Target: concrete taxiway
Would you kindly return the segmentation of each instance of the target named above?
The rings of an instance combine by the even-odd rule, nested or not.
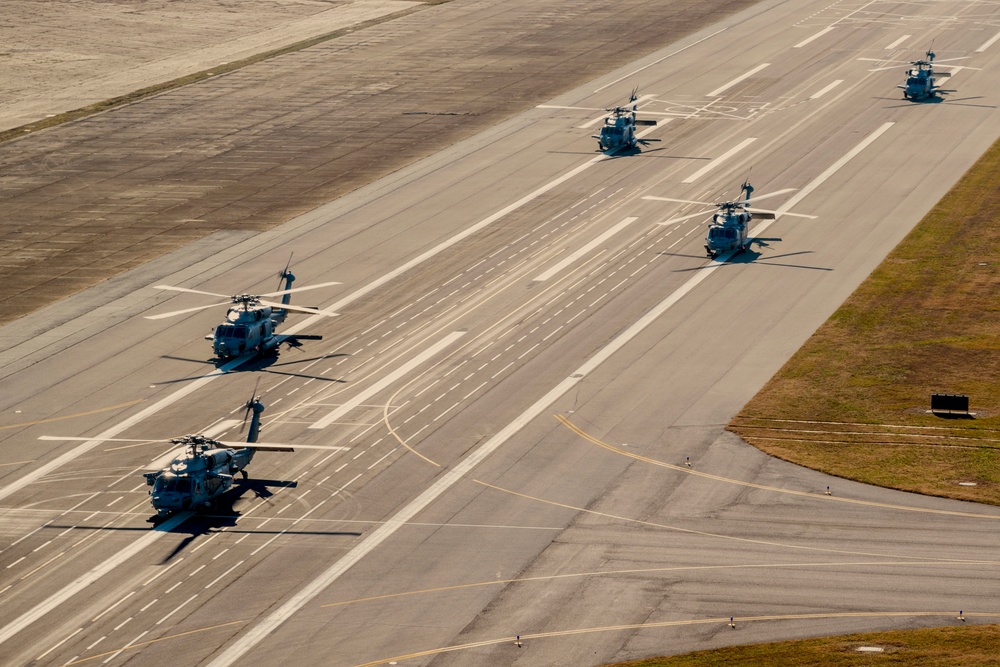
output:
[[[937,5],[764,2],[631,64],[292,221],[205,258],[177,254],[121,278],[123,297],[100,306],[120,316],[104,331],[79,327],[7,374],[0,404],[19,421],[1,431],[0,649],[14,664],[279,664],[292,660],[337,664],[589,664],[747,642],[919,625],[995,621],[999,509],[893,492],[829,478],[767,457],[724,431],[724,425],[1000,134],[991,82],[998,63],[997,20],[980,2]],[[159,438],[218,426],[237,438],[239,412],[256,387],[265,406],[266,440],[343,446],[347,451],[260,455],[226,510],[149,526],[142,467],[168,447],[37,441],[39,435]],[[169,326],[141,315],[199,305],[196,295],[156,296],[147,287],[162,281],[218,293],[270,291],[291,250],[301,283],[337,280],[343,285],[309,294],[308,302],[339,313],[335,318],[299,317],[283,330],[323,333],[325,340],[240,369],[210,364],[206,334],[222,312],[202,311]],[[818,216],[758,223],[749,251],[709,261],[702,250],[705,219],[671,220],[699,209],[654,197],[710,201],[735,194],[749,169],[758,194],[794,188],[767,201],[770,209]],[[594,155],[593,122],[637,85],[647,97],[641,111],[662,120],[644,138],[661,140],[629,155]],[[943,102],[914,105],[895,93],[903,68],[883,70],[864,58],[909,61],[933,39],[939,58],[963,57]]]

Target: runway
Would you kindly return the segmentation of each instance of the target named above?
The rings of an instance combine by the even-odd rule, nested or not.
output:
[[[1000,134],[993,83],[999,58],[1000,8],[980,3],[796,3],[764,2],[576,89],[270,231],[249,236],[208,257],[191,248],[123,276],[120,298],[101,304],[92,321],[76,322],[6,355],[0,454],[0,647],[10,664],[282,664],[291,660],[334,665],[592,664],[736,644],[902,627],[997,621],[998,509],[865,487],[770,459],[723,430],[724,426]],[[229,512],[176,517],[153,530],[142,468],[170,447],[39,441],[41,435],[162,439],[217,427],[231,440],[255,385],[266,407],[264,440],[348,448],[257,456]],[[224,294],[270,292],[292,251],[299,284],[341,281],[293,300],[339,313],[337,317],[293,316],[280,331],[324,334],[324,339],[241,369],[210,364],[208,333],[223,315],[222,307],[163,322],[142,316],[206,304],[194,295],[169,296],[150,289],[161,282]],[[701,209],[661,198],[712,201],[735,197],[747,177],[760,195],[791,189],[766,201],[778,219],[756,222],[749,251],[708,260],[702,248],[708,215],[673,221]],[[606,109],[639,87],[640,116],[659,120],[643,137],[655,141],[630,154],[596,155],[593,134]],[[932,41],[951,91],[938,103],[906,103],[896,89],[908,61],[920,57]],[[114,314],[116,323],[100,331],[100,312]]]

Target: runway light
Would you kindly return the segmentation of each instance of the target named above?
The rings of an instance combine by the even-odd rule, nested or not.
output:
[[[686,460],[685,462],[688,467],[692,466],[691,465],[690,458],[689,456],[686,456]]]
[[[831,492],[829,484],[826,488],[825,496],[826,495],[831,495]]]
[[[957,620],[959,620],[963,622],[965,622],[966,619],[965,618],[962,610],[960,610]]]
[[[734,620],[734,617],[731,617],[730,620],[729,627],[735,629],[736,627]]]

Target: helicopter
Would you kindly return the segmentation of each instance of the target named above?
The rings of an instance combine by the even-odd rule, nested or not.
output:
[[[932,50],[928,50],[925,55],[927,60],[919,60],[911,62],[912,67],[907,70],[906,80],[905,84],[896,87],[902,89],[904,99],[915,100],[922,100],[936,97],[940,89],[934,85],[937,79],[950,77],[952,73],[934,73],[933,68],[933,62],[936,54]]]
[[[636,138],[635,129],[637,125],[644,125],[655,126],[658,122],[654,120],[645,120],[636,118],[638,95],[637,97],[638,88],[632,90],[628,104],[608,109],[611,113],[605,120],[599,135],[592,135],[599,143],[599,150],[603,152],[616,152],[620,150],[631,150],[641,143],[645,145],[649,141]]]
[[[166,318],[222,305],[232,304],[228,310],[225,321],[217,326],[212,334],[206,335],[205,339],[213,341],[213,349],[217,357],[222,360],[238,357],[251,352],[261,355],[276,350],[284,343],[297,348],[302,340],[322,340],[322,335],[295,334],[285,335],[275,333],[275,328],[285,320],[289,311],[331,316],[336,314],[313,308],[290,305],[291,293],[340,284],[336,281],[292,289],[292,284],[296,278],[289,269],[291,258],[289,263],[279,274],[279,289],[284,280],[284,288],[278,291],[259,295],[247,294],[227,295],[167,285],[156,285],[156,289],[198,294],[227,298],[227,302],[210,304],[146,317],[153,320]],[[268,302],[264,297],[283,297],[280,303]]]
[[[216,499],[233,488],[236,472],[245,480],[249,478],[246,469],[257,451],[293,452],[297,449],[347,450],[346,447],[294,445],[257,442],[261,427],[260,416],[265,407],[255,395],[246,405],[245,424],[247,416],[252,415],[246,443],[219,441],[202,434],[190,434],[168,440],[180,448],[149,465],[155,470],[143,473],[150,490],[150,502],[158,517],[165,517],[175,513],[211,507]],[[40,440],[96,440],[93,438],[80,438],[41,436]],[[112,442],[148,442],[144,440],[109,438],[100,440]]]
[[[717,212],[712,215],[704,247],[708,256],[713,259],[723,253],[731,251],[742,252],[747,251],[749,223],[755,218],[770,220],[776,219],[777,211],[755,208],[751,209],[751,196],[755,189],[749,182],[749,177],[741,185],[740,194],[746,193],[745,199],[712,203],[651,196],[643,197],[645,199],[702,205],[718,208]],[[672,219],[660,224],[672,224],[684,220],[702,216],[706,212],[699,212]],[[793,190],[785,189],[757,197],[756,200],[781,195]],[[784,212],[780,215],[815,219],[816,216]]]

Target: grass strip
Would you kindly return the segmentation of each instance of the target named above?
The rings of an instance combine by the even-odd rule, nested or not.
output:
[[[620,663],[615,667],[765,667],[773,665],[805,667],[905,666],[910,667],[995,667],[999,666],[1000,625],[990,624],[857,634],[838,637],[798,640],[724,648],[675,656]],[[881,652],[858,651],[860,647],[883,648]]]
[[[768,454],[834,475],[901,490],[1000,505],[1000,223],[1000,141],[994,144],[835,313],[746,406],[727,428]],[[929,413],[931,393],[968,394],[974,419],[946,418]]]

